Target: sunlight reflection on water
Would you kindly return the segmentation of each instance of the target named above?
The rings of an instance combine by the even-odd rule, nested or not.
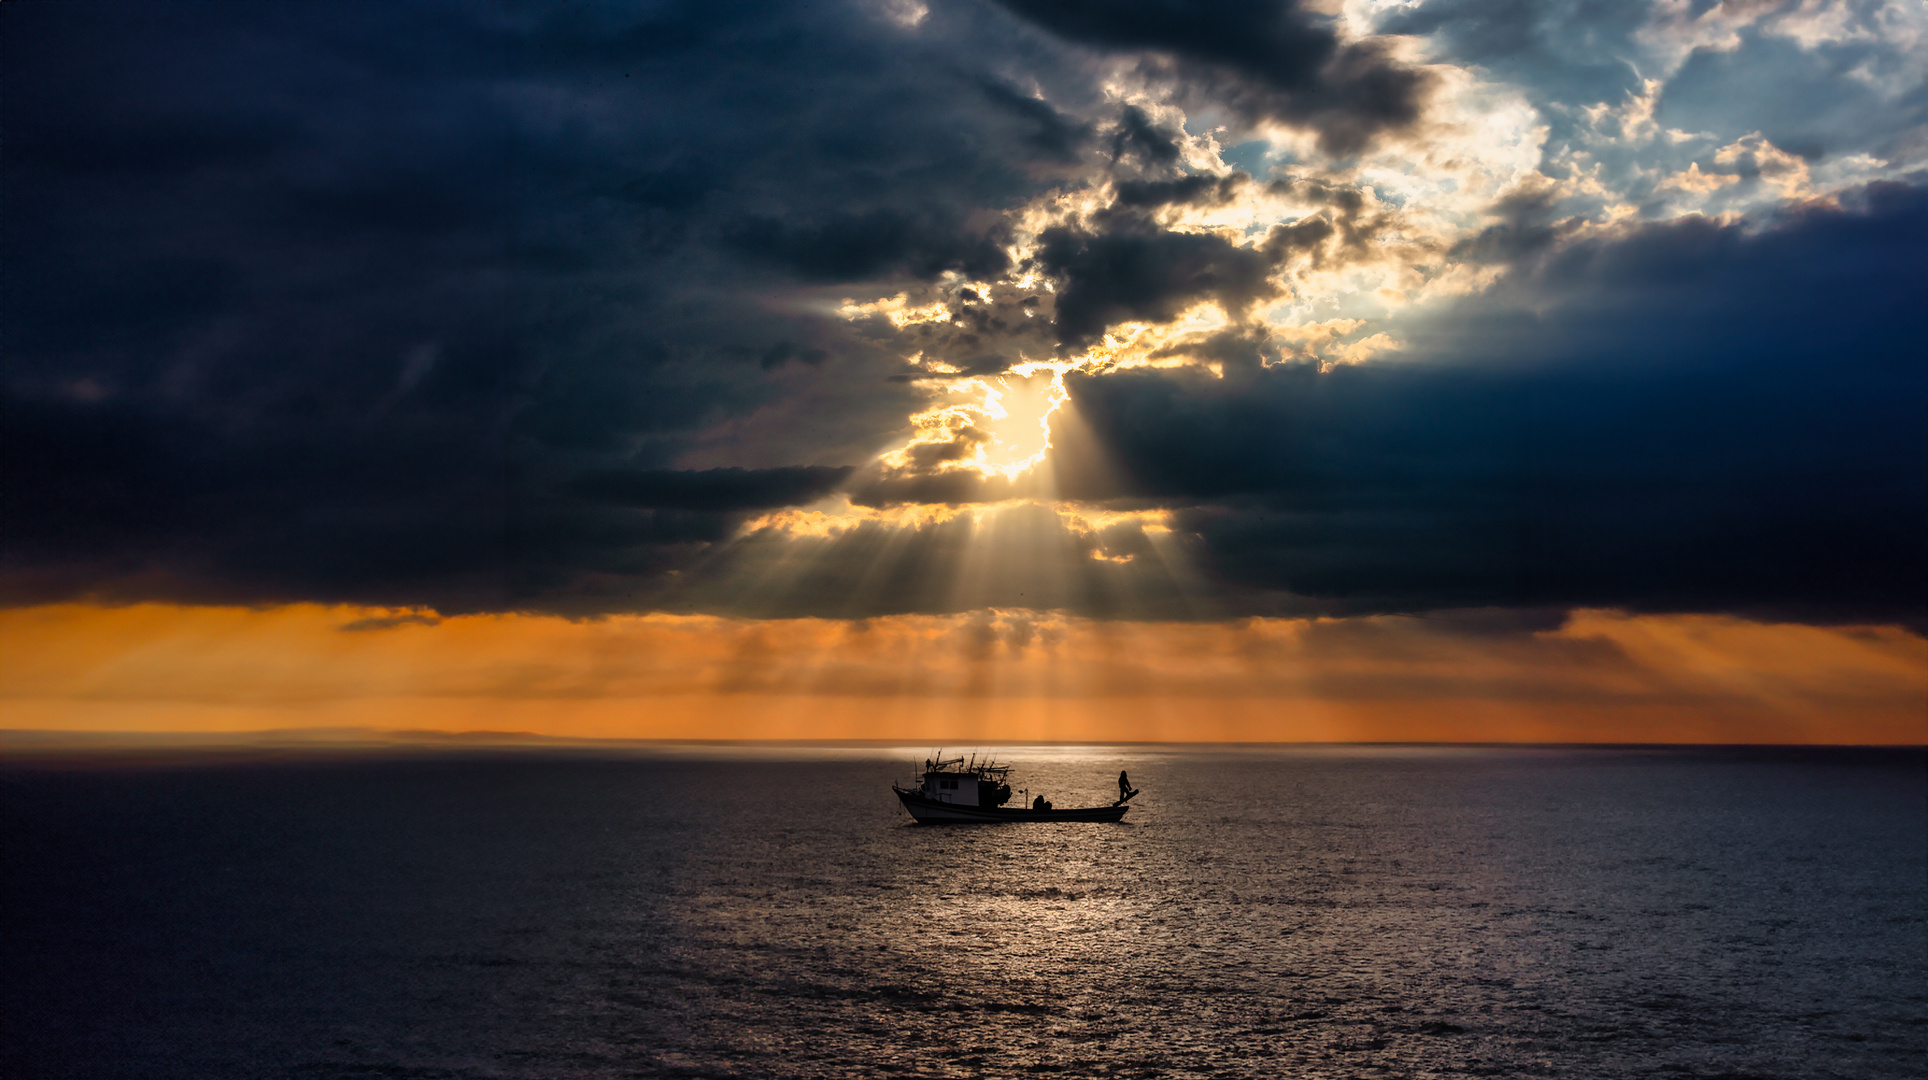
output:
[[[1924,770],[1920,753],[1360,749],[1213,752],[1125,747],[1012,750],[1013,782],[1066,806],[1108,801],[1120,766],[1144,792],[1123,825],[910,826],[886,788],[933,749],[787,753],[702,751],[655,758],[486,757],[114,773],[23,773],[4,786],[12,846],[7,855],[8,967],[9,1075],[466,1075],[485,1076],[1203,1075],[1912,1076],[1928,1046],[1928,965],[1923,962]]]

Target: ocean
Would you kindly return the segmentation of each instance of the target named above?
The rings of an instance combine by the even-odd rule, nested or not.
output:
[[[1928,1070],[1928,757],[1921,750],[1137,746],[1002,748],[1014,785],[1063,807],[1111,801],[1121,767],[1141,791],[1124,823],[917,827],[887,789],[933,749],[675,747],[381,752],[90,761],[16,758],[0,766],[0,1073],[12,1078],[899,1077],[1918,1077]]]

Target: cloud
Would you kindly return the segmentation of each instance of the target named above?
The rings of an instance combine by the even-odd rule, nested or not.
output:
[[[938,217],[918,219],[896,211],[879,209],[857,215],[833,214],[818,220],[788,223],[767,218],[751,218],[726,230],[727,242],[748,254],[772,262],[806,280],[836,282],[868,279],[898,273],[928,280],[950,270],[975,278],[999,275],[1009,262],[995,235],[973,235]]]
[[[443,620],[437,616],[418,613],[405,613],[394,615],[377,615],[358,617],[340,625],[336,628],[343,632],[355,633],[388,630],[406,626],[437,626]]]
[[[1638,87],[1638,73],[1622,58],[1634,54],[1634,38],[1651,13],[1646,5],[1598,4],[1551,6],[1527,0],[1427,0],[1420,4],[1391,7],[1370,28],[1381,34],[1425,36],[1441,54],[1488,69],[1516,84],[1556,99],[1607,100]]]
[[[1096,232],[1068,226],[1049,229],[1042,233],[1036,258],[1041,268],[1060,283],[1054,310],[1059,339],[1066,344],[1086,344],[1101,336],[1110,324],[1132,320],[1168,323],[1199,301],[1212,300],[1234,318],[1241,317],[1254,303],[1277,293],[1268,276],[1273,264],[1262,252],[1238,246],[1215,234],[1170,231],[1142,225],[1112,222],[1111,228]]]
[[[1413,36],[1430,60],[1460,66],[1525,98],[1545,127],[1541,172],[1563,182],[1566,210],[1602,222],[1632,213],[1655,219],[1694,211],[1759,210],[1783,196],[1772,184],[1732,190],[1706,205],[1682,196],[1681,177],[1697,161],[1695,184],[1707,185],[1712,150],[1752,135],[1799,159],[1833,188],[1906,173],[1921,166],[1924,21],[1917,5],[1868,0],[1698,4],[1683,3],[1546,5],[1507,0],[1428,0],[1418,4],[1379,7],[1355,32]],[[1433,132],[1472,120],[1442,108],[1428,123]]]
[[[1002,108],[1029,128],[1020,137],[1028,145],[1062,161],[1073,162],[1092,135],[1092,126],[1060,111],[1043,98],[1026,94],[993,78],[987,77],[979,80],[978,87],[990,102]]]
[[[1300,4],[1275,0],[1243,0],[1205,5],[1158,0],[1052,2],[1048,0],[999,0],[1012,11],[1065,38],[1101,48],[1139,52],[1154,58],[1145,71],[1155,79],[1164,78],[1256,120],[1270,120],[1315,129],[1325,150],[1340,155],[1358,152],[1382,134],[1414,125],[1423,110],[1429,79],[1423,71],[1399,62],[1381,41],[1343,41],[1333,22]]]
[[[1838,27],[1782,7],[1710,43],[1646,8],[1427,2],[1362,22],[1295,4],[977,4],[920,8],[733,4],[685,7],[372,5],[348,17],[302,5],[8,5],[8,32],[36,45],[9,59],[4,217],[9,275],[0,390],[0,598],[352,603],[406,611],[698,612],[859,617],[1005,606],[1116,618],[1395,613],[1468,606],[1599,607],[1921,622],[1928,607],[1910,544],[1923,528],[1919,254],[1925,244],[1919,76],[1904,25],[1857,6]],[[990,398],[1057,376],[1064,398],[996,415]]]
[[[650,470],[634,471],[605,471],[587,474],[570,486],[580,494],[636,507],[710,511],[732,511],[803,505],[817,500],[841,484],[853,471],[851,467],[823,467],[819,466],[748,470],[732,468],[695,471]]]
[[[37,43],[9,72],[6,232],[10,274],[4,386],[9,473],[4,561],[8,596],[90,592],[216,597],[377,594],[457,611],[512,603],[517,589],[589,571],[569,561],[670,535],[672,547],[729,531],[711,509],[584,504],[575,478],[624,470],[656,476],[657,494],[687,503],[769,498],[717,480],[677,486],[662,475],[721,467],[773,470],[862,463],[918,403],[918,391],[887,379],[903,363],[835,317],[786,296],[815,282],[999,271],[1004,212],[1060,179],[1084,146],[1086,122],[1012,86],[990,59],[998,30],[952,21],[949,34],[908,40],[896,25],[777,4],[696,10],[534,9],[503,14],[438,4],[330,18],[308,9],[187,4],[104,21],[78,9],[7,12],[11,30]],[[433,59],[394,52],[401,40],[433,42]]]
[[[1193,175],[1164,180],[1132,180],[1118,183],[1113,206],[1134,209],[1155,209],[1173,205],[1214,206],[1230,202],[1251,180],[1245,173],[1233,173],[1227,176]]]
[[[1923,621],[1928,595],[1910,550],[1928,520],[1920,427],[1908,418],[1928,403],[1910,291],[1919,288],[1908,250],[1928,239],[1928,192],[1891,185],[1866,191],[1859,212],[1813,205],[1763,233],[1693,218],[1542,252],[1505,286],[1409,326],[1408,362],[1333,369],[1280,365],[1237,381],[1139,371],[1069,377],[1072,406],[1112,457],[1103,482],[1083,483],[1077,462],[1060,461],[1056,479],[1067,498],[1135,497],[1188,506],[1174,527],[1197,532],[1213,575],[1228,587],[1323,598],[1336,610],[1404,610],[1483,605],[1609,605],[1639,609],[1749,611],[1805,618]]]

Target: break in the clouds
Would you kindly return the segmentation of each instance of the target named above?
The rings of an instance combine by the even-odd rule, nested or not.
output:
[[[4,534],[0,581],[13,604],[87,597],[257,604],[306,600],[427,609],[859,616],[1032,608],[1105,619],[1579,607],[1921,624],[1928,609],[1918,545],[1928,521],[1923,249],[1928,249],[1928,22],[1917,3],[1835,2],[1526,5],[1508,2],[1120,4],[884,0],[825,4],[67,5],[25,0],[0,8],[5,44]]]

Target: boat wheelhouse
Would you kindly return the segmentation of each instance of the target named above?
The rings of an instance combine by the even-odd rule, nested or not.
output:
[[[1010,768],[986,759],[981,762],[975,757],[945,758],[927,759],[917,787],[891,786],[905,808],[918,823],[974,823],[1037,821],[1081,822],[1117,822],[1130,808],[1124,805],[1136,790],[1108,806],[1058,809],[1040,797],[1029,806],[1006,807],[1012,795],[1009,779]]]

